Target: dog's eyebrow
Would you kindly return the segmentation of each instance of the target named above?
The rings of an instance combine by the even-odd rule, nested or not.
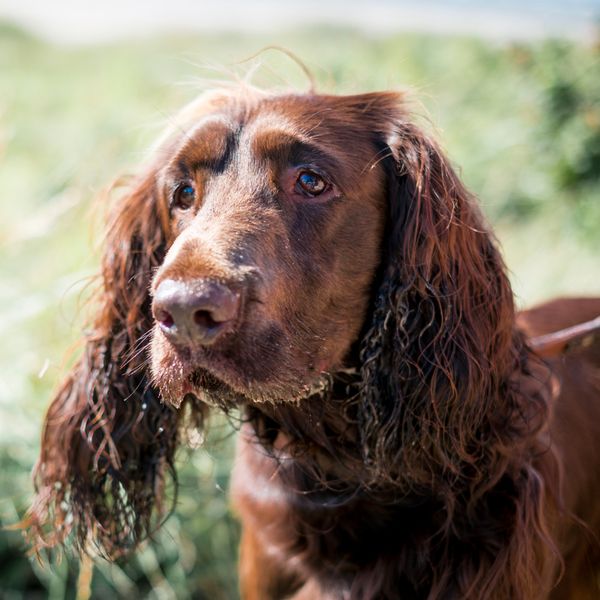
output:
[[[182,168],[192,170],[203,169],[222,169],[231,150],[231,146],[234,136],[234,132],[230,123],[222,117],[212,117],[209,119],[201,122],[187,135],[186,141],[178,153],[177,164]]]
[[[318,162],[331,169],[338,169],[342,167],[334,156],[308,138],[300,134],[290,132],[289,129],[273,128],[267,128],[255,132],[250,141],[250,146],[252,153],[261,158],[276,160],[286,160],[290,162]]]

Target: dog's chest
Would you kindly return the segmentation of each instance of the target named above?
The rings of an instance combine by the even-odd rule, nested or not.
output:
[[[318,580],[327,589],[338,589],[341,598],[358,572],[364,573],[376,568],[398,572],[398,558],[407,554],[406,550],[431,533],[431,515],[435,513],[430,504],[408,507],[388,501],[379,503],[363,492],[347,489],[306,490],[307,478],[286,478],[285,471],[290,468],[285,458],[276,459],[265,450],[248,431],[243,430],[240,436],[231,487],[234,506],[242,522],[244,535],[249,534],[255,541],[254,554],[260,553],[266,559],[265,564],[275,564],[280,573],[301,581]]]

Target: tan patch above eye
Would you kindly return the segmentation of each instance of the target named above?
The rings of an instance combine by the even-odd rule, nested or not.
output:
[[[201,123],[186,136],[187,141],[183,146],[178,153],[182,161],[192,170],[205,167],[209,167],[222,161],[227,153],[229,144],[233,134],[231,127],[221,119],[211,119],[211,120]]]

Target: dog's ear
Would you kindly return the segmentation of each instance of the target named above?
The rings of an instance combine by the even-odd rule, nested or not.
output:
[[[377,479],[404,477],[393,465],[412,465],[412,483],[432,481],[432,470],[444,471],[443,482],[449,472],[459,474],[465,464],[475,464],[480,442],[473,437],[484,435],[484,418],[490,414],[490,403],[499,401],[494,389],[515,367],[513,328],[514,313],[512,293],[503,262],[474,198],[466,190],[437,144],[405,117],[400,108],[390,108],[390,98],[386,96],[388,107],[380,127],[387,179],[388,211],[383,261],[373,306],[373,318],[362,344],[362,376],[361,425],[363,449]],[[503,407],[496,407],[496,414],[503,414]]]
[[[461,582],[460,597],[484,596],[531,597],[540,594],[549,574],[561,563],[560,555],[548,529],[547,506],[560,504],[558,462],[545,433],[552,393],[549,367],[530,352],[521,333],[516,329],[512,291],[500,253],[475,200],[464,187],[438,145],[408,118],[397,98],[384,95],[380,104],[380,141],[387,173],[387,228],[381,268],[373,302],[372,320],[362,341],[359,426],[363,456],[370,470],[372,484],[392,486],[397,495],[423,494],[440,502],[439,514],[430,515],[442,540],[462,540],[477,531],[482,549],[471,563],[466,561],[452,577]],[[441,571],[435,575],[431,589],[442,589],[449,572]],[[451,545],[439,551],[452,554]],[[448,556],[438,564],[450,564]]]
[[[166,475],[174,475],[173,461],[178,435],[179,412],[162,403],[147,374],[146,346],[152,325],[149,291],[153,271],[161,262],[166,251],[166,220],[157,192],[154,171],[132,185],[132,191],[120,199],[110,218],[102,265],[102,281],[96,300],[97,312],[82,355],[56,395],[46,415],[39,460],[34,472],[37,494],[26,520],[35,549],[63,543],[72,532],[78,550],[84,550],[89,540],[93,541],[101,551],[110,556],[116,556],[133,548],[154,526],[156,515],[160,514]]]

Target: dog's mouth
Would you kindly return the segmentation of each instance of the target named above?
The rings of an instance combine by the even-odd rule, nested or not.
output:
[[[208,357],[195,355],[186,350],[180,352],[173,348],[167,348],[162,357],[158,359],[160,367],[153,366],[153,377],[161,392],[163,399],[178,408],[187,395],[194,396],[206,404],[227,410],[242,403],[246,397],[249,384],[241,380],[234,365],[213,356]],[[157,360],[153,350],[153,363]]]
[[[160,389],[163,399],[176,407],[180,406],[185,396],[191,394],[207,404],[227,410],[242,404],[254,403],[299,401],[327,387],[329,378],[323,369],[303,365],[281,351],[279,344],[267,344],[256,341],[252,344],[242,344],[239,338],[230,346],[203,348],[178,348],[171,344],[157,332],[152,347],[152,370],[154,382]]]
[[[240,382],[228,373],[222,374],[216,374],[207,368],[195,368],[186,378],[183,389],[185,394],[192,394],[207,404],[221,409],[225,411],[243,404],[291,402],[298,402],[305,398],[321,393],[330,386],[331,378],[329,374],[325,373],[306,377],[301,381],[296,381],[293,386],[289,383],[282,383],[278,385],[272,385],[261,383]]]
[[[229,384],[216,376],[208,370],[204,368],[197,368],[190,373],[186,378],[183,391],[184,397],[189,394],[194,396],[206,404],[219,408],[226,412],[238,406],[246,399],[243,393],[235,389]]]
[[[251,360],[247,357],[233,356],[213,350],[196,352],[180,351],[172,347],[163,347],[161,357],[158,349],[153,349],[153,376],[164,400],[177,408],[181,405],[186,395],[190,394],[206,404],[226,411],[245,404],[265,403],[296,402],[313,395],[323,392],[329,385],[331,377],[324,371],[312,369],[277,368],[273,365],[268,368],[256,357]]]

